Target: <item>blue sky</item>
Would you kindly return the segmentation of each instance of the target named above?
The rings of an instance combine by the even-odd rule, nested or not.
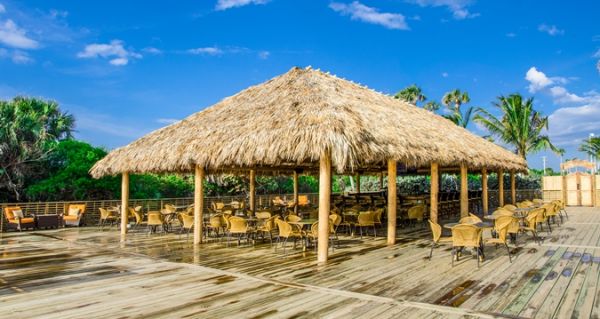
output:
[[[251,85],[262,82],[297,66],[312,66],[390,94],[413,83],[419,84],[429,99],[439,101],[445,92],[455,88],[470,92],[472,105],[492,108],[491,103],[499,95],[517,92],[534,97],[537,108],[550,117],[549,134],[557,145],[567,150],[566,158],[585,156],[577,152],[577,145],[591,133],[600,134],[600,25],[597,21],[600,3],[593,1],[542,1],[396,0],[324,1],[258,0],[134,1],[24,1],[0,0],[0,98],[7,99],[19,94],[54,99],[77,118],[77,137],[96,145],[112,148],[124,145],[142,135],[213,104]],[[547,156],[549,166],[557,168],[560,158],[552,153],[541,153],[529,157],[530,167],[542,168],[541,156]],[[486,134],[472,124],[469,129],[479,134]]]

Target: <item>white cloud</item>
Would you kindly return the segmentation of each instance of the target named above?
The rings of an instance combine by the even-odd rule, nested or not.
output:
[[[25,52],[16,50],[12,53],[11,58],[12,62],[16,64],[28,64],[33,62],[34,60]]]
[[[3,23],[0,23],[0,42],[10,47],[21,49],[34,49],[40,46],[38,42],[30,38],[26,35],[26,31],[18,27],[13,21],[9,19]]]
[[[555,86],[551,88],[550,87],[550,92],[553,98],[555,103],[561,104],[576,103],[580,103],[585,101],[585,98],[579,96],[575,94],[571,93],[565,88],[561,86]]]
[[[259,52],[258,53],[258,57],[261,59],[265,60],[269,58],[270,56],[270,52],[268,51],[261,51]]]
[[[466,8],[471,5],[473,1],[469,0],[406,0],[409,2],[414,3],[422,7],[429,7],[427,6],[436,7],[447,7],[452,13],[454,19],[459,20],[478,17],[481,14],[477,13],[472,13]]]
[[[538,31],[547,33],[548,34],[552,36],[561,35],[565,34],[564,33],[564,30],[559,29],[554,25],[552,25],[542,24],[538,26]]]
[[[219,11],[225,10],[237,7],[240,7],[252,4],[258,5],[259,4],[265,4],[270,1],[268,0],[218,0],[215,9]]]
[[[530,82],[529,88],[529,92],[534,93],[544,88],[553,84],[554,82],[549,78],[542,72],[537,70],[536,67],[532,67],[527,71],[525,79]]]
[[[179,119],[169,118],[160,118],[156,119],[156,122],[160,124],[165,124],[169,125],[175,123],[179,121]]]
[[[163,53],[162,50],[159,49],[154,47],[147,47],[142,49],[143,52],[155,55],[159,55]]]
[[[199,47],[201,48],[196,48],[187,50],[188,53],[198,55],[210,55],[214,56],[223,54],[224,52],[220,48],[216,47]]]
[[[600,73],[600,60],[599,60],[596,65],[596,67],[599,73]]]
[[[58,18],[66,18],[68,15],[69,14],[68,11],[53,9],[51,9],[50,12],[50,17],[55,19]]]
[[[596,58],[600,58],[600,49],[598,49],[594,54],[592,57]]]
[[[336,2],[332,2],[329,6],[331,9],[343,15],[349,15],[352,20],[357,20],[373,24],[381,25],[387,28],[392,29],[408,30],[409,28],[403,15],[398,13],[393,13],[381,12],[376,8],[366,6],[357,1],[348,4]]]
[[[134,50],[128,50],[123,46],[123,42],[119,40],[113,40],[107,44],[102,44],[96,43],[87,45],[83,51],[78,53],[76,57],[83,58],[96,58],[101,57],[110,59],[109,62],[112,65],[119,66],[123,66],[129,63],[130,58],[142,58],[142,55],[133,51]]]
[[[5,13],[6,11],[5,7],[4,5],[0,3],[0,13]]]

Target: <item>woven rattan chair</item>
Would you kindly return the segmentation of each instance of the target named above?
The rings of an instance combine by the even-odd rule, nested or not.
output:
[[[541,207],[545,209],[545,213],[547,220],[549,228],[550,226],[550,221],[551,221],[559,225],[559,221],[560,217],[559,213],[559,209],[555,203],[547,203]],[[559,217],[558,219],[555,217]]]
[[[568,220],[568,216],[567,213],[565,209],[565,205],[563,201],[559,200],[555,200],[551,202],[554,203],[557,207],[559,211],[559,215],[562,221],[563,216],[562,218],[563,212],[565,216]]]
[[[284,251],[284,256],[286,253],[286,247],[287,241],[291,238],[294,242],[294,249],[296,246],[296,240],[300,239],[301,241],[305,235],[296,227],[292,227],[292,225],[278,218],[274,218],[279,232],[278,235],[277,243],[275,247],[275,252],[277,249],[277,244],[281,243]]]
[[[374,210],[373,214],[375,226],[380,228],[383,226],[382,221],[382,217],[384,210],[384,208],[378,208]]]
[[[4,216],[8,222],[7,225],[8,228],[13,229],[20,231],[27,228],[35,229],[35,221],[33,217],[26,217],[21,207],[17,206],[10,207],[4,207]]]
[[[180,213],[179,212],[178,217],[180,219],[181,225],[179,236],[185,232],[187,236],[187,239],[189,239],[189,234],[193,228],[194,226],[194,216],[190,216],[189,214],[185,213]]]
[[[439,244],[448,243],[452,243],[452,237],[442,237],[442,227],[438,224],[430,220],[428,220],[432,233],[432,244],[429,256],[429,260],[431,260],[434,247],[438,246]]]
[[[541,231],[544,231],[544,223],[546,223],[548,227],[548,233],[551,233],[552,231],[547,212],[548,207],[542,206],[544,207],[539,208],[542,212],[537,214],[536,222],[536,226],[539,225],[541,229]]]
[[[316,222],[311,225],[310,231],[305,235],[311,240],[311,242],[315,243],[314,246],[315,252],[317,251],[318,235],[318,230],[319,222]],[[334,231],[332,223],[331,222],[329,223],[330,229],[329,236],[328,240],[330,241],[330,245],[329,245],[332,250],[333,253],[334,249]]]
[[[296,222],[298,222],[303,219],[297,215],[291,214],[285,217],[285,221],[293,223]]]
[[[452,267],[454,264],[455,256],[458,262],[460,250],[466,247],[475,249],[476,253],[477,261],[477,265],[479,268],[480,260],[481,238],[482,229],[472,225],[466,224],[460,224],[453,227],[452,230],[452,243],[453,247],[452,252]]]
[[[99,208],[100,214],[99,225],[102,229],[108,224],[112,227],[118,220],[119,219],[117,213],[114,211],[110,211],[103,208]]]
[[[525,221],[524,225],[521,225],[520,228],[521,231],[526,232],[528,231],[531,232],[534,238],[535,242],[536,242],[540,245],[541,245],[541,241],[537,233],[537,231],[536,222],[539,214],[543,214],[544,213],[544,209],[540,208],[533,210],[529,212],[525,219]]]
[[[133,230],[143,224],[143,216],[141,210],[142,210],[142,206],[138,206],[134,208],[133,207],[129,207],[129,216],[133,219],[134,223],[132,227]]]
[[[67,205],[66,209],[66,213],[63,217],[63,219],[65,226],[81,226],[83,223],[83,217],[86,211],[86,204],[84,203],[82,204],[71,204]]]
[[[517,208],[517,207],[511,204],[507,204],[502,207],[502,208],[507,210],[512,211],[514,212]]]
[[[495,220],[495,224],[494,229],[498,237],[496,238],[487,238],[484,240],[484,244],[492,244],[496,245],[496,248],[498,244],[505,245],[509,259],[508,261],[512,263],[510,252],[507,241],[507,235],[510,227],[513,222],[513,217],[509,216],[501,216]]]
[[[497,216],[513,216],[514,212],[507,210],[503,208],[498,208],[497,210],[492,213],[492,215]]]
[[[165,221],[164,216],[161,212],[157,211],[151,211],[149,213],[148,211],[147,222],[148,229],[150,234],[158,232],[157,231],[158,227],[160,227],[163,233],[165,229],[164,225]]]
[[[250,242],[250,235],[256,231],[250,227],[245,219],[237,216],[233,216],[228,219],[229,224],[228,235],[228,240],[227,245],[229,245],[231,235],[237,235],[238,241],[238,246],[240,246],[242,236],[245,236],[248,243]]]
[[[275,216],[268,218],[262,225],[257,228],[257,234],[260,234],[264,242],[265,236],[267,234],[268,234],[271,246],[272,246],[273,242],[273,232],[276,228],[276,224],[275,222],[276,216]]]
[[[541,205],[545,203],[544,202],[542,199],[536,199],[538,198],[534,199],[533,198],[532,202],[537,205]]]
[[[374,232],[374,238],[377,237],[376,229],[375,225],[374,216],[373,212],[369,211],[365,211],[367,212],[362,212],[358,215],[357,222],[356,226],[360,229],[360,238],[362,238],[363,232],[363,228],[365,227],[369,228],[372,227]]]
[[[420,222],[422,226],[424,219],[425,206],[423,205],[417,205],[408,209],[407,216],[408,216],[408,220],[410,225],[414,225],[416,221],[417,222]]]
[[[462,217],[459,221],[460,224],[476,224],[482,222],[480,221],[482,220],[475,216],[476,217],[470,216],[465,216],[467,217]]]

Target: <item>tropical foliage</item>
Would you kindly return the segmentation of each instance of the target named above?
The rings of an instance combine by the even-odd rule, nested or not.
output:
[[[470,97],[467,92],[460,91],[459,89],[455,89],[445,94],[442,99],[442,103],[448,110],[450,114],[445,115],[445,117],[453,122],[457,125],[466,128],[470,122],[473,115],[474,107],[468,107],[464,112],[461,108],[462,105],[470,102]]]
[[[511,145],[515,148],[515,153],[526,159],[527,155],[533,153],[546,149],[549,149],[561,155],[563,151],[552,144],[549,137],[543,133],[548,129],[548,117],[544,116],[533,108],[533,98],[524,99],[520,94],[512,94],[508,96],[500,96],[494,104],[502,113],[501,117],[496,117],[488,111],[480,107],[474,120],[482,125],[493,135],[499,138],[504,143]]]
[[[583,152],[589,155],[597,157],[600,156],[600,137],[590,137],[590,138],[583,141],[579,147],[578,150]]]
[[[413,84],[403,89],[397,93],[396,92],[395,98],[400,99],[407,102],[412,104],[417,105],[417,102],[423,102],[427,99],[426,97],[422,92],[421,88],[419,87],[415,84]]]

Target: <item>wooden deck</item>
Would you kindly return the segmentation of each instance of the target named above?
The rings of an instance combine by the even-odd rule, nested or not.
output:
[[[297,250],[285,257],[267,244],[237,247],[237,242],[228,248],[222,243],[209,243],[194,247],[184,236],[180,239],[178,235],[148,235],[144,232],[130,233],[126,243],[121,243],[117,230],[101,231],[94,227],[3,234],[0,243],[0,315],[11,314],[11,318],[178,317],[220,318],[233,316],[246,318],[351,317],[432,317],[444,318],[473,317],[600,318],[600,209],[568,208],[570,219],[549,234],[543,233],[544,243],[540,247],[525,235],[520,236],[511,264],[504,249],[486,246],[486,260],[478,270],[475,259],[465,256],[452,268],[449,247],[436,248],[431,261],[426,258],[429,252],[429,232],[425,227],[399,230],[398,245],[387,246],[384,239],[343,237],[327,265],[318,265],[313,250],[303,253]]]

